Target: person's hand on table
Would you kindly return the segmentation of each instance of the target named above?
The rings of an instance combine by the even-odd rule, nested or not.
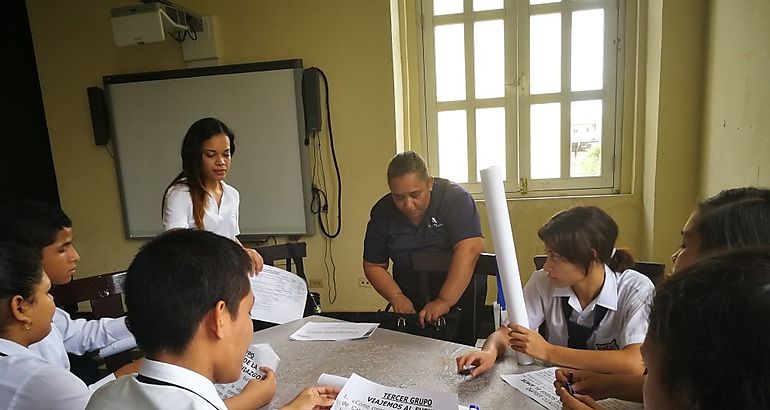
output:
[[[496,354],[491,351],[474,351],[460,356],[456,358],[457,368],[458,373],[462,373],[466,365],[475,366],[475,368],[470,370],[468,374],[471,378],[474,378],[489,370],[494,364],[496,360]]]
[[[281,408],[280,410],[314,410],[329,409],[334,403],[335,399],[340,392],[340,388],[331,386],[317,386],[306,388],[301,392],[289,403]]]
[[[603,407],[597,404],[590,396],[578,394],[572,395],[564,388],[562,386],[557,392],[561,399],[563,405],[562,409],[573,410],[599,409],[603,409]]]
[[[272,399],[276,391],[277,379],[273,370],[268,367],[260,367],[259,369],[265,374],[261,379],[254,379],[249,381],[241,392],[225,401],[228,408],[232,410],[236,409],[259,408],[269,403]]]
[[[608,378],[608,375],[584,370],[564,369],[559,368],[555,372],[555,377],[554,386],[558,395],[560,388],[565,387],[569,374],[573,375],[571,386],[574,392],[590,396],[596,400],[601,400],[610,397],[610,391],[612,387],[611,378]]]
[[[400,292],[392,297],[390,302],[392,306],[395,313],[406,314],[412,314],[416,313],[415,309],[411,300],[407,296]]]
[[[418,318],[418,322],[421,327],[424,327],[426,322],[431,324],[435,324],[439,318],[449,312],[451,306],[446,302],[439,298],[438,298],[425,305],[419,313]]]

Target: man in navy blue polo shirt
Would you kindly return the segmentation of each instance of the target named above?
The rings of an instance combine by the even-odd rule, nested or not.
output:
[[[437,178],[428,175],[426,164],[418,154],[409,151],[396,155],[390,162],[387,174],[390,193],[382,197],[372,208],[364,242],[363,267],[367,278],[381,296],[387,300],[398,313],[419,313],[418,318],[420,325],[435,322],[461,300],[471,280],[476,262],[483,248],[483,240],[478,213],[472,198],[461,186],[445,179]],[[450,268],[446,275],[422,275],[412,270],[411,256],[412,251],[438,251],[453,252]],[[387,271],[389,260],[393,260],[393,277]],[[486,290],[485,285],[480,296],[483,302]]]

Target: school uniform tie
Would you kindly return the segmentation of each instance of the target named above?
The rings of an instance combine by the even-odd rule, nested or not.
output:
[[[594,312],[594,321],[592,327],[585,327],[571,321],[570,318],[573,310],[569,303],[569,297],[561,297],[561,304],[566,323],[567,323],[568,337],[568,347],[570,348],[588,350],[587,342],[607,313],[607,308],[599,305],[595,305]]]

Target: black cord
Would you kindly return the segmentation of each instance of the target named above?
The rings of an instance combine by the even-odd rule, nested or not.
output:
[[[324,72],[320,69],[316,67],[311,67],[307,69],[316,71],[320,74],[324,81],[326,112],[331,152],[336,175],[337,185],[337,225],[335,233],[330,233],[330,229],[327,228],[328,224],[328,220],[324,224],[324,218],[322,218],[322,212],[317,213],[319,225],[324,235],[329,238],[336,238],[341,233],[341,204],[342,184],[333,136],[333,130],[330,111],[330,97],[328,80]]]

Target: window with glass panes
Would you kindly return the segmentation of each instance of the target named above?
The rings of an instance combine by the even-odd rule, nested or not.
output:
[[[618,87],[621,51],[619,33],[620,0],[422,0],[422,24],[428,160],[432,173],[465,184],[473,192],[480,192],[480,170],[493,165],[502,167],[508,192],[534,193],[569,192],[592,189],[607,192],[616,190],[616,151],[619,147],[618,114],[620,97]]]

